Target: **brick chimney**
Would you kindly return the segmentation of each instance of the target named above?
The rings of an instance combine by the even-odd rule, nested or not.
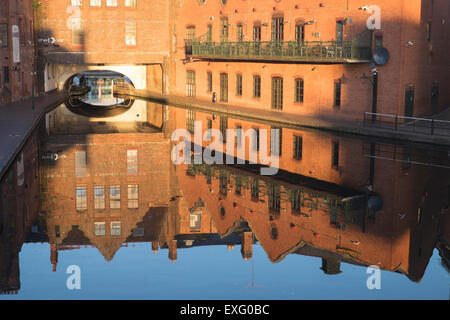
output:
[[[247,260],[252,258],[252,253],[253,237],[253,233],[251,232],[245,232],[242,234],[241,245],[241,253],[244,260]]]
[[[168,245],[169,247],[169,258],[172,262],[176,262],[177,258],[177,240],[171,240]]]
[[[56,244],[52,243],[54,244],[51,244],[51,249],[50,260],[53,266],[53,272],[56,272],[56,270],[58,259],[58,252]]]
[[[159,248],[158,243],[157,241],[152,241],[152,249],[154,254],[156,254],[158,251],[158,246]]]

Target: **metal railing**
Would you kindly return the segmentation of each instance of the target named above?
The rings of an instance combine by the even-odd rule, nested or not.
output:
[[[374,127],[416,134],[432,135],[439,136],[450,136],[450,121],[434,119],[432,118],[420,118],[378,113],[366,112],[364,114],[364,125]]]
[[[224,59],[246,59],[291,61],[312,61],[335,62],[366,62],[370,60],[371,54],[371,49],[369,45],[363,45],[351,40],[339,42],[335,41],[312,41],[308,42],[284,41],[280,42],[268,41],[213,42],[192,40],[186,42],[186,53],[194,57]]]

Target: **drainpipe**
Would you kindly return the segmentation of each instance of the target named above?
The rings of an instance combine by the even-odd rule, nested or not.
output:
[[[376,120],[377,107],[378,89],[378,72],[375,68],[372,72],[373,72],[373,90],[372,109],[372,122],[374,123]]]

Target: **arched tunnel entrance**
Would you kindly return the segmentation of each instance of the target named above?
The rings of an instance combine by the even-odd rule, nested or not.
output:
[[[78,73],[73,75],[67,79],[64,85],[64,89],[67,94],[67,98],[65,102],[66,107],[72,112],[83,116],[100,118],[116,116],[124,113],[130,109],[134,103],[134,99],[127,98],[126,94],[134,90],[134,84],[128,77],[118,72],[106,70],[91,70]]]

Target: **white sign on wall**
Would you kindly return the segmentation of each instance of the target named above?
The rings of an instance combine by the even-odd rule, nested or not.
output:
[[[16,25],[12,25],[12,34],[13,54],[13,63],[20,63],[20,52],[19,33],[19,27]]]

